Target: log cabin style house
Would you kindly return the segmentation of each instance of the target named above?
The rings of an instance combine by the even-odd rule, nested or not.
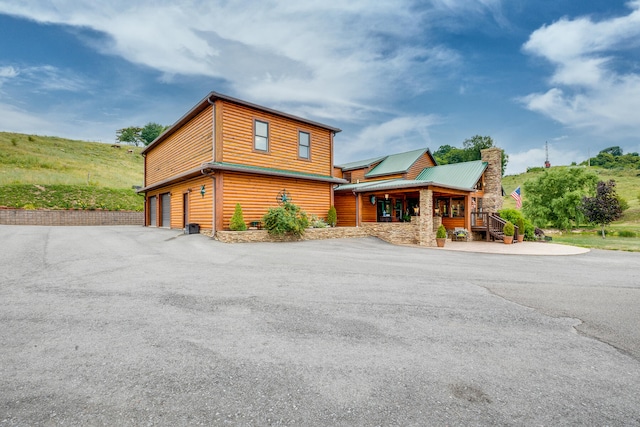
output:
[[[240,203],[245,221],[249,223],[260,220],[270,207],[277,206],[284,196],[310,214],[325,218],[333,202],[333,186],[347,181],[333,176],[333,138],[340,129],[318,123],[220,94],[211,92],[141,152],[144,157],[144,187],[139,191],[145,194],[145,225],[179,229],[193,223],[198,224],[201,229],[214,231],[228,229],[236,204]]]
[[[502,150],[498,148],[482,149],[482,160],[444,165],[438,165],[428,149],[423,149],[365,160],[336,166],[335,176],[342,177],[350,183],[337,186],[334,190],[334,202],[341,226],[370,226],[374,224],[413,223],[417,225],[404,242],[430,246],[435,245],[435,231],[442,223],[450,233],[456,230],[464,230],[467,239],[473,238],[473,232],[488,240],[491,236],[487,227],[490,214],[502,208],[501,162]],[[380,230],[380,224],[375,228]]]
[[[435,231],[441,223],[449,230],[461,229],[483,233],[488,240],[487,213],[495,212],[502,207],[501,150],[493,147],[482,151],[482,160],[439,166],[427,148],[333,166],[333,139],[340,129],[220,94],[211,92],[141,152],[144,157],[144,187],[139,191],[145,194],[145,225],[179,229],[194,223],[214,233],[228,229],[236,204],[241,205],[246,224],[258,223],[270,207],[277,206],[284,198],[299,206],[310,215],[325,218],[330,207],[335,205],[339,227],[362,227],[371,235],[396,243],[411,243],[428,246],[435,246]]]

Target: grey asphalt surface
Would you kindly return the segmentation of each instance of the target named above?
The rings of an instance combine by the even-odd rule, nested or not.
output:
[[[27,425],[237,425],[360,426],[461,425],[640,425],[640,254],[599,251],[560,257],[488,254],[393,246],[373,238],[284,243],[222,244],[201,235],[180,235],[177,231],[126,227],[38,227],[0,226],[0,426]]]

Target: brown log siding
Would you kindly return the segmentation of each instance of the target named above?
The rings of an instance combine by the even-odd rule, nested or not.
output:
[[[219,160],[224,162],[319,174],[328,176],[332,175],[331,152],[331,131],[305,123],[296,121],[273,114],[255,110],[242,106],[219,100],[216,105],[221,111],[223,158]],[[269,152],[262,152],[254,150],[254,120],[260,120],[269,123]],[[298,157],[298,131],[308,132],[310,136],[310,159],[302,159]]]
[[[184,227],[183,220],[183,193],[189,193],[189,212],[188,219],[189,223],[198,223],[202,229],[211,230],[213,219],[213,182],[212,178],[203,176],[198,178],[155,190],[147,193],[147,200],[151,197],[159,196],[161,194],[170,193],[171,213],[170,227],[177,229]],[[160,213],[161,207],[158,197],[157,214],[157,224],[160,224]],[[204,198],[200,191],[203,184],[205,188]]]
[[[426,153],[412,165],[407,172],[406,179],[413,180],[426,168],[435,166],[431,159],[427,153]]]
[[[181,173],[190,169],[196,168],[205,162],[213,161],[212,119],[212,107],[209,106],[194,118],[171,135],[157,146],[152,148],[146,155],[146,174],[145,185],[148,186]]]
[[[334,194],[334,205],[336,209],[337,217],[338,221],[336,226],[349,227],[356,226],[356,197],[351,193]]]
[[[246,222],[261,220],[270,207],[277,207],[278,203],[276,199],[278,193],[284,189],[291,195],[293,203],[305,211],[309,216],[313,214],[320,218],[326,219],[331,203],[332,184],[313,181],[225,172],[223,182],[224,201],[222,211],[223,215],[222,228],[228,229],[231,217],[233,215],[236,203],[240,203],[243,211],[243,216]]]

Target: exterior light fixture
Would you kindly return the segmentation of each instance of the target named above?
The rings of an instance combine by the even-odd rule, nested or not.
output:
[[[200,189],[200,193],[204,199],[204,197],[206,192],[205,187],[205,185],[202,185]]]
[[[385,200],[388,200],[389,198],[389,194],[385,194]]]

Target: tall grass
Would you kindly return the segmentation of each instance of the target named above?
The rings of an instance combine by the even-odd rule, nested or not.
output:
[[[0,206],[19,208],[136,210],[142,210],[143,200],[132,188],[143,184],[143,167],[144,161],[140,154],[141,148],[126,146],[115,148],[110,144],[72,140],[55,137],[39,136],[0,132]]]
[[[131,188],[135,185],[143,185],[143,159],[140,155],[141,148],[124,146],[120,148],[112,148],[110,144],[72,140],[55,137],[37,136],[0,132],[0,185],[15,184],[33,184],[46,185],[50,184],[89,185],[111,188]],[[131,149],[134,153],[127,153]]]

